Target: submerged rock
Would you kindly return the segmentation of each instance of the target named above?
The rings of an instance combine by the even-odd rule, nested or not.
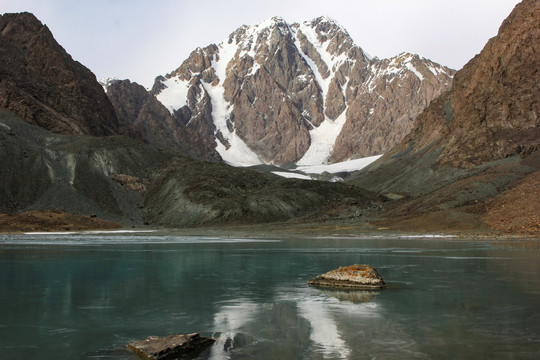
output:
[[[144,359],[153,360],[170,360],[177,359],[184,355],[197,355],[214,343],[215,340],[210,338],[202,337],[197,333],[190,334],[174,335],[163,337],[151,336],[143,340],[133,342],[127,345],[127,348],[135,353]]]
[[[310,285],[323,287],[357,289],[380,289],[386,286],[383,280],[378,273],[372,266],[355,264],[345,267],[341,267],[318,276],[306,282]]]

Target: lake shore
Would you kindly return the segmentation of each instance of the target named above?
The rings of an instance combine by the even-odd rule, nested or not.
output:
[[[0,214],[0,233],[59,232],[124,231],[146,232],[150,231],[162,234],[176,234],[190,236],[230,236],[247,238],[290,237],[358,236],[368,234],[374,234],[399,233],[424,236],[428,234],[439,236],[447,236],[458,239],[478,239],[539,238],[540,233],[534,229],[529,228],[517,229],[513,231],[499,231],[489,227],[477,216],[461,211],[442,211],[409,217],[387,218],[356,219],[349,216],[323,220],[316,218],[310,218],[294,221],[252,224],[235,224],[211,225],[189,228],[158,227],[150,225],[127,226],[95,217],[68,213],[60,210],[47,210],[43,211],[31,211],[15,214]]]

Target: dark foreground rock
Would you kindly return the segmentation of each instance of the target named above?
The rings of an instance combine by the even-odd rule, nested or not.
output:
[[[213,344],[215,340],[210,338],[202,337],[197,333],[193,333],[191,334],[173,335],[165,337],[150,336],[146,339],[133,342],[127,345],[127,348],[135,353],[144,359],[155,360],[169,360],[178,359],[185,355],[190,355],[195,356]]]
[[[355,264],[346,267],[342,267],[328,272],[306,282],[310,285],[321,287],[358,289],[381,289],[386,286],[383,280],[378,273],[372,266]]]

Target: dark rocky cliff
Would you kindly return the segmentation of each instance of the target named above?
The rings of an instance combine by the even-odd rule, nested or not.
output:
[[[10,109],[30,123],[61,134],[81,134],[101,136],[115,134],[118,129],[117,118],[113,107],[92,72],[72,58],[56,41],[48,28],[30,13],[0,15],[0,107]]]
[[[158,147],[167,148],[197,158],[219,161],[221,158],[215,149],[215,142],[210,142],[192,127],[187,127],[181,120],[172,116],[164,106],[142,86],[128,80],[113,82],[107,89],[107,94],[117,112],[119,123],[119,133],[145,142]]]

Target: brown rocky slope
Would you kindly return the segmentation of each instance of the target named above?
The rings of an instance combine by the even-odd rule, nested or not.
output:
[[[92,72],[72,58],[56,41],[48,28],[30,13],[0,15],[0,107],[10,109],[26,121],[57,133],[100,136],[118,133],[118,123],[114,109]]]
[[[394,149],[356,176],[353,183],[384,193],[398,201],[386,213],[387,219],[378,225],[385,226],[404,226],[421,223],[423,218],[428,223],[437,213],[440,227],[463,224],[468,221],[474,228],[482,218],[490,224],[494,209],[500,209],[497,200],[490,200],[506,192],[501,201],[508,202],[508,196],[513,197],[519,208],[538,208],[535,196],[518,196],[511,189],[519,184],[536,193],[540,191],[534,174],[522,183],[517,182],[529,174],[538,172],[540,168],[539,144],[540,140],[540,2],[535,0],[523,0],[503,23],[497,36],[489,41],[482,51],[456,74],[451,91],[438,98],[419,116],[411,133]],[[497,228],[520,231],[500,224],[511,221],[512,211],[508,210],[506,220],[499,211]],[[527,229],[538,229],[538,218],[532,217]]]

